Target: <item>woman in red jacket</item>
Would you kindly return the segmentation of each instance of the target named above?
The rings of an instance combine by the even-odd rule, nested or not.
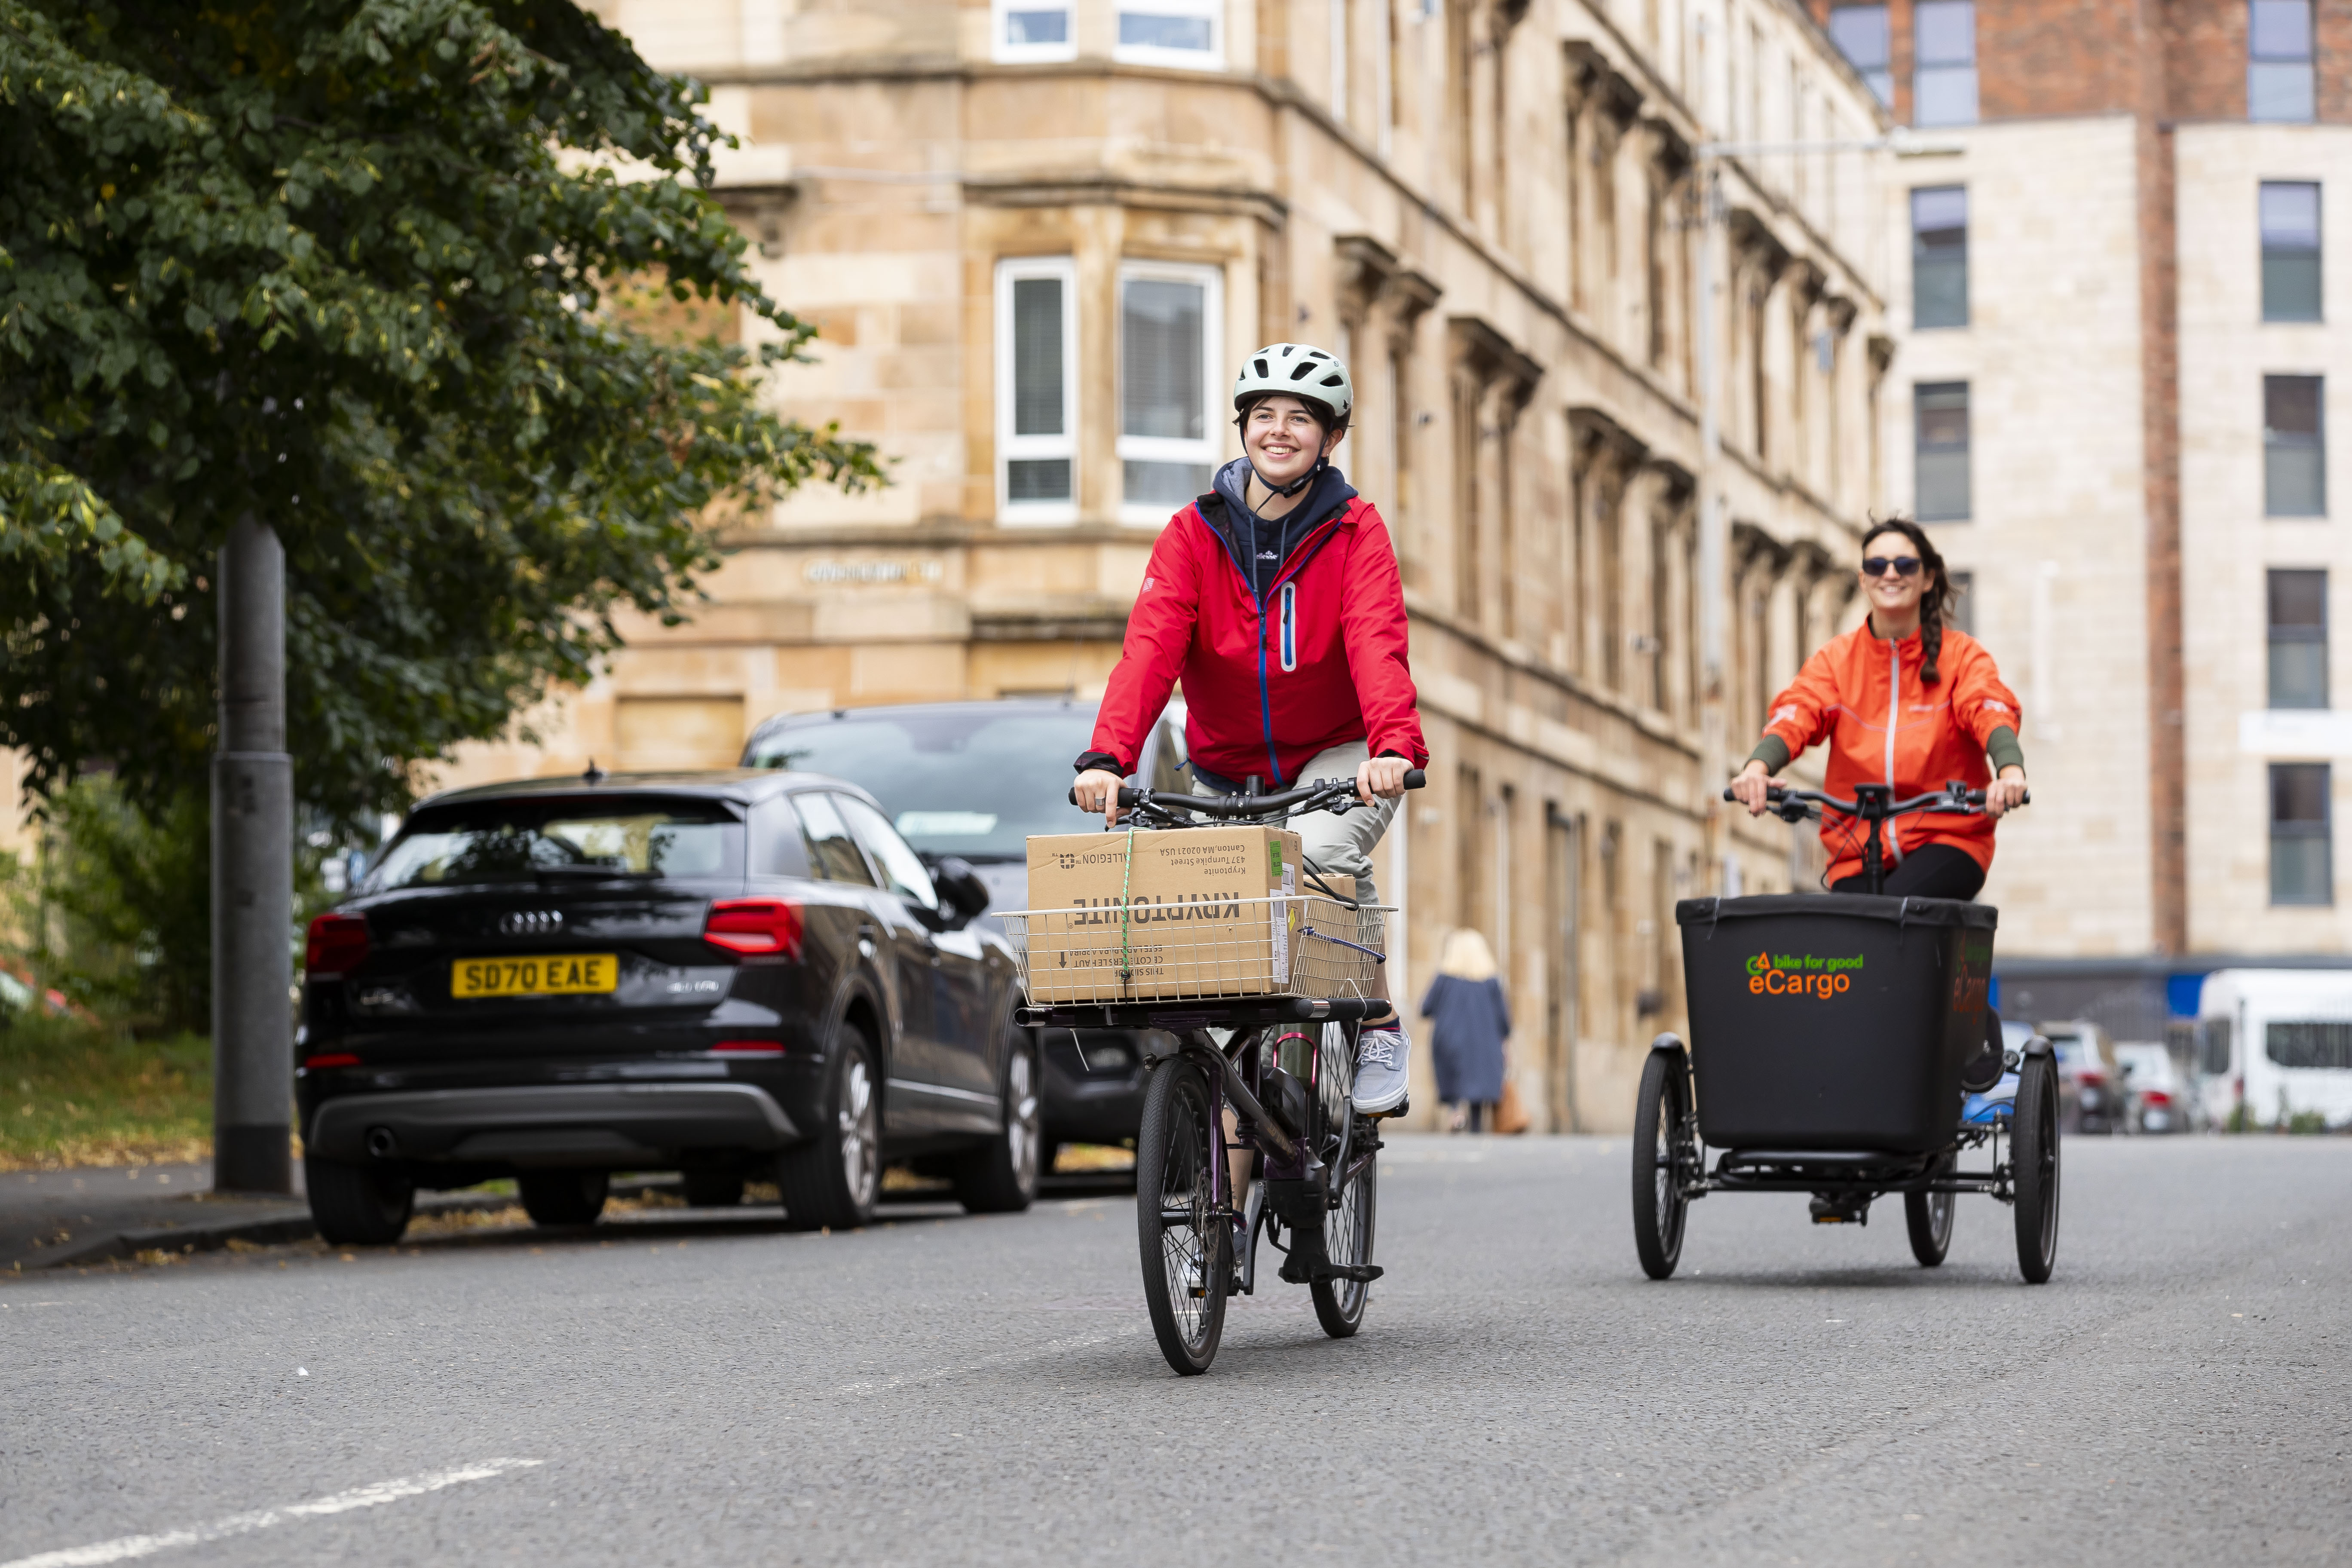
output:
[[[1318,778],[1353,777],[1369,809],[1308,815],[1291,823],[1314,869],[1353,878],[1364,901],[1379,901],[1370,852],[1392,820],[1407,771],[1427,763],[1407,658],[1407,623],[1394,549],[1378,513],[1330,463],[1352,415],[1353,385],[1340,360],[1309,345],[1278,342],[1248,356],[1233,396],[1244,454],[1218,471],[1212,490],[1175,513],[1153,550],[1087,752],[1077,760],[1076,803],[1118,823],[1117,790],[1180,678],[1185,692],[1187,753],[1199,789],[1237,795],[1254,775],[1269,793]],[[1366,1025],[1359,1045],[1355,1103],[1369,1115],[1393,1112],[1405,1100],[1409,1042],[1394,1015]]]
[[[1864,538],[1861,582],[1872,607],[1866,624],[1832,640],[1807,659],[1794,681],[1775,699],[1761,739],[1731,789],[1755,816],[1767,810],[1767,780],[1811,745],[1827,740],[1831,746],[1824,791],[1849,799],[1854,783],[1887,784],[1898,798],[1936,791],[1956,778],[1985,792],[1985,816],[1926,813],[1885,823],[1886,895],[1969,900],[1980,889],[1992,858],[1996,820],[2025,799],[2026,779],[2018,735],[2020,707],[1981,643],[1946,624],[1954,595],[1944,562],[1922,529],[1906,520],[1875,522]],[[1821,834],[1834,860],[1825,879],[1838,892],[1863,892],[1863,827],[1852,818],[1825,813]]]

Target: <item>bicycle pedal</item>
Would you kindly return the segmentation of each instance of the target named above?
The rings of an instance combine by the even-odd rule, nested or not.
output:
[[[1361,1112],[1366,1121],[1375,1122],[1409,1114],[1412,1109],[1409,1096],[1391,1108],[1379,1112]]]

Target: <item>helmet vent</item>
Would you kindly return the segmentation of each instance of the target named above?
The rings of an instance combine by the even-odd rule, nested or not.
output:
[[[1303,379],[1311,374],[1314,368],[1311,363],[1302,363],[1292,371],[1290,378],[1294,382]]]

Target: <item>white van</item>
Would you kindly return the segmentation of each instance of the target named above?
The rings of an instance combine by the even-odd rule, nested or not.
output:
[[[2317,1112],[2332,1128],[2352,1123],[2352,970],[2218,970],[2204,978],[2200,1006],[2197,1047],[2198,1092],[2212,1125],[2223,1126],[2238,1105],[2245,1105],[2249,1120],[2265,1126],[2294,1113]]]

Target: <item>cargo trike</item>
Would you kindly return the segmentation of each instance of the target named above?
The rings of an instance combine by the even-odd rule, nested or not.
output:
[[[1808,1193],[1819,1223],[1864,1223],[1874,1198],[1901,1194],[1913,1253],[1922,1266],[1940,1265],[1949,1249],[1957,1195],[1983,1193],[2013,1208],[2019,1268],[2029,1283],[2047,1281],[2054,1262],[2059,1198],[2058,1089],[2051,1044],[2039,1037],[2008,1051],[1989,997],[1997,910],[1968,900],[1833,893],[1683,900],[1678,904],[1691,1041],[1660,1034],[1646,1060],[1636,1100],[1633,1188],[1636,1249],[1646,1274],[1664,1280],[1677,1268],[1689,1203],[1715,1192]],[[1889,785],[1857,785],[1853,801],[1773,785],[1770,809],[1790,823],[1818,817],[1823,806],[1864,825],[1866,885],[1884,886],[1885,823],[1912,812],[1979,814],[1983,795],[1955,782],[1943,791],[1896,801]]]

